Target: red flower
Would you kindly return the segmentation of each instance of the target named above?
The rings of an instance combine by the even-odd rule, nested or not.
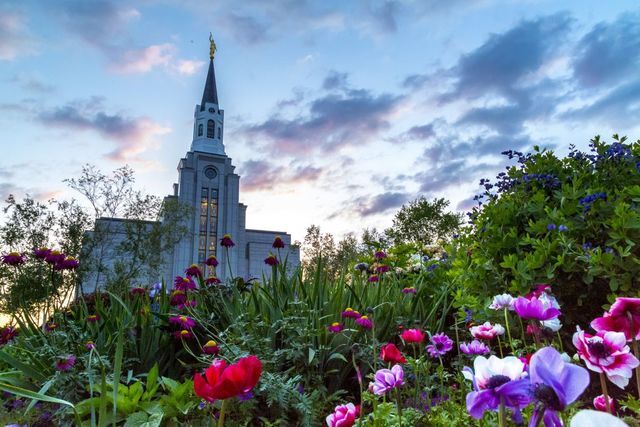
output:
[[[387,343],[381,347],[380,357],[384,362],[389,363],[397,363],[402,364],[406,363],[406,359],[395,345],[391,343]]]
[[[224,234],[222,239],[220,241],[220,245],[224,247],[229,248],[235,246],[235,244],[231,238],[230,234]]]
[[[216,267],[220,264],[219,263],[217,259],[214,255],[210,255],[205,262],[206,265],[209,266]]]
[[[285,244],[283,240],[280,236],[276,236],[272,245],[272,247],[276,249],[280,249],[285,247]]]
[[[206,279],[205,283],[208,285],[217,284],[221,283],[221,280],[215,276],[210,276]]]
[[[269,256],[264,260],[265,264],[272,266],[275,266],[279,264],[279,262],[275,255],[271,254],[269,254]]]
[[[210,340],[202,347],[202,352],[209,355],[216,355],[219,353],[220,349],[216,342],[214,340]]]
[[[421,331],[418,329],[408,329],[401,334],[401,337],[405,343],[421,343],[425,338],[425,334]]]
[[[142,287],[135,287],[130,290],[130,294],[133,296],[144,295],[146,294],[146,289]]]
[[[214,360],[211,366],[206,369],[204,373],[204,377],[197,372],[194,376],[194,388],[196,395],[210,402],[217,400],[221,400],[245,394],[249,392],[257,383],[262,372],[262,364],[256,356],[252,355],[239,359],[236,363],[229,365],[223,360]]]

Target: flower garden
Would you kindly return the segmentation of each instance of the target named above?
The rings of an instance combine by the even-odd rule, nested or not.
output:
[[[319,256],[292,273],[281,255],[282,240],[274,240],[272,253],[263,255],[272,275],[260,280],[220,280],[195,264],[170,283],[130,283],[127,289],[86,295],[51,311],[43,323],[27,309],[13,312],[11,323],[0,330],[1,425],[166,426],[483,426],[640,425],[640,289],[637,278],[640,268],[640,145],[615,136],[612,144],[594,137],[586,153],[573,148],[565,157],[536,147],[532,153],[504,152],[512,163],[493,180],[482,179],[476,207],[468,214],[468,224],[436,246],[368,241],[356,256],[335,267]],[[82,261],[50,247],[24,249],[9,248],[2,257],[2,287],[44,287],[47,301],[65,300],[62,283],[72,283]],[[205,262],[212,271],[236,248],[231,235],[220,240],[225,251]]]

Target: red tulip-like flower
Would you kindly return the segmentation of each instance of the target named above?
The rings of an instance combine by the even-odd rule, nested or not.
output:
[[[276,236],[272,245],[272,247],[276,249],[280,249],[285,247],[285,244],[283,240],[280,236]]]
[[[219,263],[217,259],[214,255],[210,255],[212,256],[209,256],[205,262],[205,263],[207,266],[216,267],[220,264]]]
[[[25,263],[25,259],[24,259],[23,255],[18,252],[11,252],[5,255],[2,255],[2,262],[5,264],[15,266],[21,265]]]
[[[392,343],[389,343],[382,346],[380,353],[380,357],[383,361],[387,363],[402,364],[406,363],[406,358],[402,354],[400,350]]]
[[[229,248],[235,246],[235,244],[231,238],[231,235],[229,234],[224,234],[222,239],[220,241],[220,245],[224,247]]]
[[[262,364],[256,356],[252,355],[239,359],[236,363],[229,365],[223,360],[214,360],[210,367],[206,369],[203,376],[197,372],[194,376],[194,388],[196,395],[209,402],[213,402],[216,400],[221,400],[245,394],[251,391],[258,381],[262,372]]]
[[[264,260],[265,264],[266,264],[270,266],[275,266],[279,264],[279,262],[276,256],[272,254],[268,254],[270,255]]]
[[[591,322],[591,326],[598,332],[605,332],[609,331],[616,332],[623,332],[628,342],[634,338],[640,339],[640,298],[634,298],[618,297],[612,305],[609,311],[605,313],[603,317],[597,318]]]
[[[401,337],[405,343],[421,343],[425,338],[425,334],[421,331],[418,329],[408,329],[401,334]]]

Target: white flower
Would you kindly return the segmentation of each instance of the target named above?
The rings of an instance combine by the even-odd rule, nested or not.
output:
[[[604,426],[611,427],[628,427],[628,425],[620,419],[608,413],[594,410],[581,410],[574,415],[570,422],[570,427],[600,427]]]
[[[505,293],[506,294],[497,295],[493,297],[493,301],[489,307],[494,310],[501,310],[506,308],[512,311],[513,307],[514,298],[510,295]]]
[[[493,325],[493,329],[495,330],[497,335],[504,335],[505,331],[505,328],[500,324],[497,323]]]
[[[527,374],[524,371],[525,364],[515,356],[508,356],[501,359],[492,354],[488,359],[483,356],[476,357],[474,361],[474,368],[473,373],[467,368],[462,372],[465,378],[474,382],[477,388],[481,390],[486,388],[492,377],[499,376],[505,376],[512,380],[516,380],[521,378]]]
[[[560,330],[562,326],[562,324],[558,318],[556,316],[556,318],[541,322],[543,327],[547,328],[554,332],[556,332]]]

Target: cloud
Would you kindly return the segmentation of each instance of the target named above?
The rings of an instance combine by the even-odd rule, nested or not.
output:
[[[242,191],[253,191],[272,190],[279,186],[291,184],[299,184],[305,182],[313,182],[319,179],[323,171],[321,168],[314,167],[310,165],[300,166],[291,166],[287,167],[274,165],[264,160],[250,160],[243,163],[240,169],[243,173],[241,181]]]
[[[381,132],[390,127],[389,119],[402,100],[403,96],[387,94],[375,95],[366,90],[348,90],[343,93],[333,93],[317,98],[308,104],[308,110],[304,116],[292,118],[283,118],[277,115],[273,116],[262,123],[246,126],[241,131],[245,136],[267,141],[267,148],[275,154],[296,155],[308,154],[315,151],[326,152],[336,150],[346,146],[358,146],[368,143]]]
[[[330,214],[327,218],[329,220],[341,217],[353,217],[354,215],[360,217],[367,217],[385,213],[393,209],[397,209],[410,199],[409,193],[389,191],[375,195],[371,195],[361,196],[348,201],[343,208]]]
[[[227,26],[237,40],[245,44],[253,45],[265,42],[269,37],[269,28],[266,24],[259,22],[256,18],[249,15],[242,15],[235,13],[231,13],[227,15],[228,19],[225,22]]]
[[[13,60],[19,56],[34,52],[34,43],[27,30],[26,19],[21,13],[4,9],[0,9],[0,60],[4,60],[9,61]]]
[[[433,123],[429,123],[424,125],[419,125],[413,126],[408,130],[395,137],[387,139],[394,143],[401,143],[413,141],[423,141],[433,137],[436,135]]]
[[[159,66],[163,66],[167,67],[173,59],[175,52],[175,46],[168,43],[157,45],[152,45],[142,49],[134,49],[124,52],[120,57],[111,64],[110,69],[116,73],[129,74],[146,73],[150,71],[155,67]]]
[[[635,127],[640,119],[640,79],[639,79],[620,86],[597,99],[592,103],[583,107],[572,109],[562,114],[561,117],[572,120],[578,123],[586,121],[597,121],[601,122],[605,121],[609,123],[614,127]]]
[[[628,79],[631,76],[637,76],[640,65],[640,14],[623,14],[611,23],[601,22],[594,26],[591,31],[581,38],[573,62],[574,77],[585,87],[593,87],[608,84],[615,84]]]
[[[40,113],[38,119],[44,124],[66,129],[96,132],[103,137],[116,143],[116,148],[105,156],[109,159],[118,161],[137,160],[138,155],[158,144],[156,138],[171,131],[146,117],[130,117],[119,114],[110,114],[102,110],[102,102],[100,98],[90,99],[68,104]]]
[[[38,79],[22,74],[18,74],[9,79],[8,78],[8,82],[19,85],[23,90],[32,92],[43,93],[50,93],[54,91],[55,87],[49,84],[47,84]]]
[[[186,75],[191,75],[197,73],[206,63],[205,61],[193,60],[179,60],[175,65],[175,69],[179,74]]]
[[[335,71],[331,71],[323,81],[322,88],[326,90],[343,89],[348,86],[348,73],[342,73]]]

